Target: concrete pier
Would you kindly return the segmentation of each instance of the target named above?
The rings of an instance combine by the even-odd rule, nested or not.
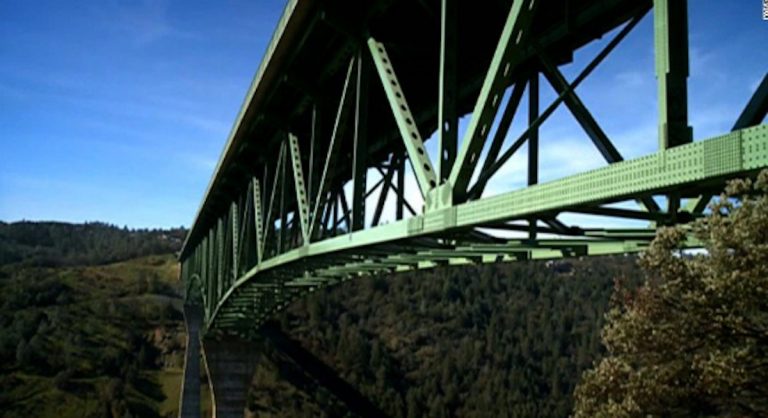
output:
[[[198,305],[184,304],[184,314],[187,331],[187,335],[186,350],[182,383],[182,395],[180,401],[179,418],[200,418],[200,342],[199,333],[203,320],[203,308]]]
[[[247,400],[247,395],[258,355],[258,348],[254,343],[233,337],[227,337],[220,339],[203,340],[204,357],[210,383],[213,401],[215,418],[240,418],[244,416]]]

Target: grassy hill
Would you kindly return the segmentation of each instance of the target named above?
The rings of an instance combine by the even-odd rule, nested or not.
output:
[[[5,262],[0,267],[0,410],[3,417],[149,417],[176,416],[185,342],[177,261],[172,253],[181,242],[166,231],[129,231],[101,224],[78,225],[43,223],[0,224],[0,241]],[[66,246],[54,236],[67,232]],[[81,251],[69,251],[67,245],[79,246]],[[115,258],[133,257],[122,261],[112,262]]]
[[[145,257],[109,265],[59,268],[24,268],[14,270],[0,282],[2,313],[0,317],[0,353],[2,360],[0,383],[0,407],[6,416],[42,417],[55,416],[65,417],[102,416],[107,415],[124,416],[126,409],[139,412],[138,416],[164,416],[174,411],[178,404],[178,382],[183,358],[184,338],[177,279],[177,265],[172,255]]]

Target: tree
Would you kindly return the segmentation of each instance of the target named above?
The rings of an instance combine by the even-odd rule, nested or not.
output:
[[[53,383],[56,388],[60,390],[67,390],[69,384],[75,373],[73,369],[68,368],[58,372],[53,379]]]
[[[33,356],[33,354],[26,340],[21,339],[17,345],[16,352],[16,362],[19,367],[23,368],[29,365]]]
[[[647,273],[645,284],[633,293],[618,288],[602,334],[608,354],[596,367],[585,372],[575,392],[575,417],[720,416],[768,416],[768,194],[768,171],[762,171],[754,183],[748,179],[730,182],[709,216],[695,223],[691,230],[704,246],[705,254],[685,255],[678,250],[686,235],[681,227],[662,229],[640,262]]]

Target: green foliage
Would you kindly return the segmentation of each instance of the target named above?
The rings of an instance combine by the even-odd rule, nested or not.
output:
[[[171,254],[157,255],[101,266],[108,259],[164,250],[178,245],[169,231],[125,231],[99,224],[77,225],[24,223],[20,224],[0,224],[0,239],[6,254],[20,254],[22,258],[0,267],[0,416],[29,418],[38,416],[87,417],[160,416],[159,412],[173,415],[177,404],[178,389],[166,395],[159,388],[159,382],[166,386],[167,375],[179,380],[183,346],[177,262]],[[80,246],[84,253],[67,253],[66,245]],[[136,239],[128,239],[124,252],[116,243],[129,235]],[[64,244],[58,241],[63,230],[73,235],[64,235]],[[55,268],[40,265],[55,264]]]
[[[0,222],[0,266],[9,264],[18,263],[28,266],[41,266],[45,267],[104,264],[149,255],[168,254],[179,250],[187,231],[181,228],[167,230],[153,229],[131,230],[97,222],[81,224],[73,224],[53,222],[31,222],[23,221],[12,223]]]
[[[712,214],[695,225],[694,232],[704,244],[707,253],[693,256],[681,255],[677,249],[685,234],[681,229],[663,229],[641,261],[648,274],[645,284],[634,293],[619,289],[602,335],[609,354],[595,368],[585,373],[576,393],[576,417],[724,417],[768,416],[768,195],[768,171],[763,171],[754,184],[750,181],[733,181],[712,209]]]
[[[572,409],[571,393],[581,372],[600,356],[599,331],[616,276],[625,277],[629,283],[640,281],[635,257],[604,257],[569,261],[521,263],[460,267],[455,266],[392,276],[361,279],[319,292],[294,304],[281,319],[284,330],[336,370],[391,417],[567,417]],[[309,383],[295,383],[292,389],[286,389],[285,373],[270,372],[268,367],[260,362],[253,394],[253,410],[271,412],[277,416],[343,416],[345,409],[334,405],[328,392],[308,389]],[[270,356],[279,370],[289,368],[278,356]]]

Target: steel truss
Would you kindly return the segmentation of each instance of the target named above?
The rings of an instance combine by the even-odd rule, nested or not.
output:
[[[728,178],[749,175],[768,165],[768,126],[762,123],[768,108],[768,76],[764,79],[728,134],[693,143],[687,113],[687,22],[685,1],[659,0],[640,2],[611,1],[573,9],[554,25],[546,25],[547,12],[538,10],[538,0],[514,0],[508,7],[489,65],[470,82],[460,86],[460,13],[458,0],[440,0],[436,16],[439,40],[434,101],[400,73],[413,77],[414,69],[396,51],[404,46],[378,38],[376,16],[393,7],[389,1],[354,10],[356,19],[290,2],[247,99],[180,257],[188,294],[199,294],[205,309],[207,331],[247,335],[296,298],[317,289],[362,276],[454,265],[638,252],[647,247],[658,225],[684,224],[700,217],[707,203]],[[626,161],[576,92],[578,88],[653,8],[659,103],[659,152]],[[539,128],[563,103],[609,165],[542,184],[539,177]],[[276,53],[290,64],[299,57],[313,30],[321,29],[342,40],[311,83],[289,65],[282,77],[270,75],[270,63]],[[563,56],[563,43],[569,36],[588,37],[583,44],[622,24],[621,28],[575,79],[568,81],[557,67],[566,61],[574,46]],[[525,143],[528,150],[527,188],[486,196],[486,185]],[[565,224],[557,217],[564,213],[649,221],[649,228],[631,229],[587,228]],[[527,128],[513,141],[505,140],[527,89]],[[434,163],[424,147],[424,131],[437,131],[438,153]],[[554,101],[541,108],[538,84],[545,80],[558,95]],[[293,110],[269,107],[282,91],[294,91]],[[410,171],[424,204],[409,200],[406,188]],[[458,137],[458,117],[471,108],[471,118],[461,142]],[[307,29],[302,37],[289,33],[292,24]],[[513,239],[488,231],[513,231],[520,236]],[[393,221],[383,223],[385,208],[393,208]],[[612,205],[621,202],[637,202],[636,210]],[[586,32],[589,26],[604,25],[598,33]],[[660,207],[655,197],[665,197],[666,207]],[[378,175],[377,181],[368,181],[369,172]],[[694,248],[698,243],[691,237],[686,244]],[[292,48],[280,48],[284,39]]]

